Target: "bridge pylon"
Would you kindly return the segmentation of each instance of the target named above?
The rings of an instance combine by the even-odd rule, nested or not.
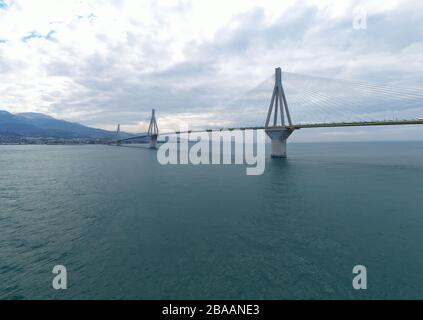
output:
[[[288,106],[287,101],[282,83],[282,69],[277,67],[275,74],[275,85],[271,101],[265,126],[266,130],[265,131],[271,140],[271,156],[274,158],[287,158],[287,140],[293,132],[293,129],[285,125],[285,118],[287,118],[290,127],[292,125],[292,121]],[[279,112],[280,118],[277,116]],[[274,115],[272,120],[272,114]],[[280,119],[280,125],[278,123]]]
[[[116,143],[119,147],[121,144],[120,139],[121,141],[121,132],[120,125],[119,123],[117,128],[116,135]]]
[[[157,149],[157,142],[159,133],[159,129],[157,123],[155,115],[155,109],[152,110],[152,115],[148,131],[148,134],[150,138],[150,148],[153,149]]]

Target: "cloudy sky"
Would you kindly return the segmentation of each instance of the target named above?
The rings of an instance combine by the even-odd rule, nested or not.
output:
[[[352,1],[238,0],[151,1],[129,0],[0,0],[0,109],[12,112],[41,112],[63,119],[107,129],[114,129],[119,122],[126,131],[139,132],[145,130],[145,123],[153,107],[157,109],[160,128],[176,128],[180,122],[187,122],[193,127],[232,125],[240,123],[263,123],[272,91],[272,76],[275,67],[280,66],[297,80],[295,88],[302,88],[301,78],[298,74],[374,83],[382,86],[410,88],[423,88],[423,2],[419,0]],[[416,127],[394,128],[318,130],[312,133],[302,132],[297,135],[297,140],[422,139],[423,129]],[[236,103],[255,90],[261,93],[256,105]],[[414,104],[410,116],[423,118],[423,107]],[[298,123],[304,117],[299,113],[295,114],[296,100],[287,96]],[[383,110],[396,118],[406,113],[395,114],[395,110]],[[371,110],[358,109],[357,113],[368,114]],[[364,13],[367,17],[365,30],[362,25]],[[337,111],[330,109],[325,118]]]

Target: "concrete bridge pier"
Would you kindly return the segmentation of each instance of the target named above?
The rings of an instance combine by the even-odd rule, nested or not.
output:
[[[294,131],[288,128],[281,128],[275,129],[277,128],[273,129],[268,129],[266,130],[266,134],[268,135],[271,140],[271,157],[274,158],[286,158],[287,156],[287,140],[293,132]]]
[[[151,135],[150,138],[150,149],[157,149],[157,145],[158,135]]]

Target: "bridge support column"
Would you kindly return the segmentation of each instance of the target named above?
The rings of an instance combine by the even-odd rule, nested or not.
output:
[[[275,84],[266,122],[265,127],[266,134],[270,137],[272,145],[271,148],[271,154],[272,158],[287,158],[287,140],[292,133],[293,133],[291,116],[289,110],[287,101],[282,83],[282,69],[278,67],[275,71]],[[289,126],[285,126],[285,119],[288,119]],[[272,114],[274,114],[273,121],[272,120]],[[279,122],[279,117],[280,115],[280,125]]]
[[[116,145],[119,146],[121,145],[121,140],[120,142],[121,136],[120,132],[121,133],[120,125],[119,123],[117,128],[116,135]]]
[[[150,138],[150,149],[157,149],[157,145],[158,135],[151,135]]]
[[[271,140],[271,157],[274,158],[286,158],[287,156],[287,140],[292,133],[294,131],[288,128],[284,128],[282,129],[270,129],[266,130],[266,134],[268,135]]]

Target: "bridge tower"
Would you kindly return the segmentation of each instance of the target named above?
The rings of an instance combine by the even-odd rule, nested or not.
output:
[[[156,120],[155,113],[155,109],[152,110],[152,115],[148,131],[148,134],[150,138],[150,148],[152,149],[156,149],[157,147],[157,142],[159,133],[159,129]]]
[[[121,144],[120,139],[121,141],[121,132],[120,125],[119,123],[117,128],[116,135],[116,143],[119,147]]]
[[[265,131],[271,140],[271,156],[274,158],[287,158],[287,140],[293,132],[293,129],[285,125],[285,112],[289,126],[292,126],[292,122],[286,98],[282,84],[282,69],[277,67],[275,75],[275,85],[271,101],[265,126],[266,130]],[[278,111],[280,115],[280,125],[278,125],[279,120]],[[272,118],[272,114],[274,114],[273,120]]]

